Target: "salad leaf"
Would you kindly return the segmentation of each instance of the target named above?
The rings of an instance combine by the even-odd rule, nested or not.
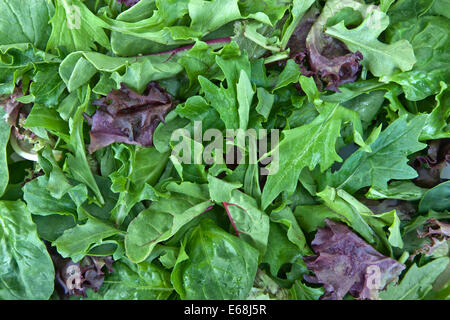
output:
[[[358,299],[377,299],[378,291],[382,289],[389,283],[395,280],[405,267],[401,264],[394,260],[383,256],[356,236],[346,226],[326,219],[326,229],[320,228],[312,244],[314,250],[318,256],[305,258],[308,268],[315,272],[315,276],[304,276],[307,281],[315,283],[324,283],[325,293],[321,298],[324,299],[342,299],[344,295],[348,292]],[[372,273],[379,275],[375,283],[371,282],[376,280],[371,278]],[[335,265],[331,269],[329,265]]]
[[[436,275],[438,275],[445,269],[449,262],[449,257],[443,257],[430,262],[423,266],[419,267],[414,263],[407,271],[405,275],[398,285],[391,285],[387,287],[386,291],[380,293],[380,298],[387,300],[414,300],[423,298],[431,289],[433,284],[436,279]]]
[[[417,116],[408,122],[405,117],[400,118],[389,125],[385,130],[381,132],[379,138],[370,145],[372,152],[369,153],[359,150],[353,154],[345,161],[340,170],[330,175],[331,184],[352,193],[366,186],[370,186],[386,190],[387,182],[392,179],[410,179],[414,178],[418,175],[413,168],[407,165],[408,160],[406,156],[424,148],[424,144],[418,142],[418,137],[423,126],[425,119],[423,116]]]
[[[374,76],[390,76],[394,71],[396,67],[403,71],[410,71],[416,62],[413,49],[410,43],[405,40],[400,40],[394,43],[387,45],[377,40],[380,34],[386,29],[389,24],[389,19],[387,15],[378,10],[374,9],[367,16],[361,25],[354,29],[348,30],[343,22],[328,28],[325,33],[344,42],[351,51],[360,51],[363,57],[362,64],[368,68]]]
[[[47,299],[52,295],[54,288],[54,281],[55,273],[52,262],[45,246],[39,238],[36,230],[36,226],[31,219],[31,215],[24,203],[20,201],[0,201],[0,234],[1,248],[0,255],[2,263],[0,278],[2,280],[0,286],[0,297],[7,300],[16,299],[24,300],[31,299]]]
[[[104,30],[108,25],[89,10],[83,2],[79,0],[64,0],[55,2],[55,15],[51,18],[50,22],[52,26],[52,31],[46,47],[48,49],[61,49],[68,52],[96,49],[96,43],[106,48],[110,47],[107,35]]]
[[[177,260],[171,279],[175,289],[180,295],[182,299],[246,299],[253,285],[253,281],[256,275],[258,251],[240,239],[227,233],[218,227],[209,219],[205,219],[196,227],[192,231],[186,238]]]
[[[0,27],[0,45],[16,44],[23,43],[31,43],[37,48],[44,50],[49,39],[52,29],[48,23],[56,10],[52,2],[44,0],[38,0],[31,3],[22,0],[14,1],[1,0],[0,4],[0,9],[3,13],[2,23]]]

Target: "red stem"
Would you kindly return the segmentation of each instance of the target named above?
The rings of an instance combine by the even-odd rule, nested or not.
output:
[[[144,56],[162,55],[167,54],[171,54],[171,57],[170,55],[169,59],[174,55],[180,52],[191,49],[194,45],[195,44],[192,44],[171,50],[155,53],[143,55]],[[231,41],[231,37],[223,37],[225,38],[221,38],[204,41],[204,42],[208,44],[223,43],[227,43]]]
[[[236,226],[232,217],[229,211],[228,206],[233,204],[225,202],[222,202],[223,205],[226,211],[233,228],[235,230],[237,237],[241,237],[239,235],[240,233]]]

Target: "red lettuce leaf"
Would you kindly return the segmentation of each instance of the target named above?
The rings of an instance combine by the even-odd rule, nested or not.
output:
[[[338,86],[350,82],[354,82],[357,78],[361,68],[360,61],[364,58],[360,52],[350,52],[344,43],[327,35],[323,31],[324,26],[323,24],[326,19],[318,19],[318,10],[313,8],[302,18],[295,30],[288,43],[288,47],[290,50],[290,58],[293,58],[300,66],[302,74],[306,76],[313,76],[318,84],[318,88],[322,89],[321,80],[327,84],[325,89],[339,92]]]
[[[99,257],[91,256],[85,256],[80,262],[75,262],[69,258],[63,258],[54,248],[47,245],[48,250],[52,259],[55,269],[55,275],[56,289],[61,299],[66,299],[72,296],[81,296],[86,297],[86,289],[90,288],[96,292],[99,290],[103,283],[106,274],[101,270],[105,267],[109,274],[114,271],[112,265],[114,261],[112,256]]]
[[[414,159],[411,165],[418,173],[418,177],[412,181],[420,187],[428,188],[432,188],[443,182],[441,175],[441,169],[450,162],[450,139],[430,140],[427,156],[419,156]]]
[[[321,299],[332,300],[341,300],[348,293],[358,299],[377,299],[379,290],[382,290],[389,283],[396,280],[405,266],[395,260],[385,256],[378,252],[349,229],[346,225],[326,219],[326,227],[318,229],[315,238],[312,242],[312,247],[316,253],[316,256],[306,257],[304,259],[308,268],[313,271],[315,275],[309,275],[305,276],[305,280],[312,283],[320,283],[324,285],[325,292]]]
[[[133,6],[141,0],[116,0],[120,3],[124,4],[129,7],[132,7]]]
[[[119,142],[147,147],[153,146],[153,135],[154,131],[160,122],[164,122],[164,118],[171,109],[173,105],[171,96],[155,82],[150,82],[144,95],[139,94],[122,85],[120,90],[113,90],[105,97],[93,102],[94,105],[100,106],[92,117],[85,115],[86,120],[91,126],[89,152],[92,153],[115,142]]]

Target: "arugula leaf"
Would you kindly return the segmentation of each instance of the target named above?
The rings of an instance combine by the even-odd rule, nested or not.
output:
[[[325,32],[329,35],[343,41],[351,51],[360,51],[364,57],[362,63],[365,66],[376,76],[387,76],[392,74],[397,67],[402,71],[408,71],[412,69],[417,60],[416,60],[412,46],[405,40],[400,40],[394,43],[389,44],[385,44],[376,39],[389,26],[389,16],[378,10],[373,10],[367,16],[361,25],[354,29],[347,29],[343,21],[334,26],[327,28]]]
[[[380,293],[380,298],[384,300],[415,300],[424,298],[428,292],[432,289],[432,286],[436,279],[444,270],[450,261],[448,257],[443,257],[432,261],[420,267],[414,264],[410,267],[403,278],[398,285],[389,285],[386,290]]]
[[[319,163],[322,172],[329,168],[336,161],[343,161],[335,151],[335,143],[340,134],[341,125],[345,121],[351,121],[359,118],[353,112],[337,104],[328,103],[324,103],[320,107],[320,114],[310,123],[297,128],[283,131],[283,138],[277,147],[280,157],[278,170],[272,174],[268,176],[267,181],[262,194],[262,208],[266,209],[281,191],[286,190],[290,193],[294,192],[301,170],[307,166],[312,171]]]
[[[352,193],[364,187],[369,186],[385,190],[387,186],[387,182],[392,179],[411,179],[417,177],[417,172],[411,167],[407,165],[407,156],[424,148],[425,144],[418,142],[418,137],[426,119],[424,116],[417,116],[413,118],[408,122],[405,115],[389,125],[370,146],[373,151],[369,153],[359,149],[347,159],[339,170],[332,174],[328,174],[330,184],[339,189],[343,189],[348,192]]]

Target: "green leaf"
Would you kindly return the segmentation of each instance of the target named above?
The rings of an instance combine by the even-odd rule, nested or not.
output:
[[[420,139],[421,141],[430,140],[434,140],[442,138],[449,138],[450,134],[447,129],[449,117],[450,117],[450,91],[448,88],[446,83],[441,82],[441,92],[435,96],[436,105],[428,116],[427,120],[423,129]]]
[[[443,257],[434,260],[419,268],[415,263],[410,267],[398,285],[389,284],[385,291],[380,292],[380,298],[384,300],[418,300],[423,299],[432,288],[432,286],[436,279],[445,269],[449,263],[450,259],[447,257]]]
[[[58,251],[64,258],[69,257],[76,262],[81,260],[89,251],[94,245],[100,245],[104,239],[120,233],[121,231],[103,222],[89,218],[85,224],[78,225],[73,228],[67,230],[57,239],[53,242],[53,246],[56,246]]]
[[[34,102],[40,104],[47,106],[54,106],[58,105],[59,98],[63,92],[66,87],[64,83],[60,77],[58,73],[58,66],[53,64],[48,64],[40,67],[33,78],[33,81],[30,86],[30,92],[35,98]]]
[[[376,243],[376,237],[374,232],[362,216],[361,213],[371,214],[370,210],[358,202],[350,200],[357,200],[342,191],[337,191],[332,188],[328,187],[324,190],[317,194],[325,203],[326,206],[332,210],[339,220],[343,221],[355,231],[359,234],[369,243]]]
[[[67,122],[62,119],[59,114],[55,109],[35,103],[34,103],[33,107],[25,122],[24,127],[33,130],[33,128],[44,128],[67,141],[69,138],[69,130]]]
[[[68,215],[53,214],[51,215],[33,215],[33,220],[36,225],[38,234],[41,239],[51,242],[55,241],[58,238],[67,230],[72,228],[76,226],[76,224],[74,216]]]
[[[271,221],[284,225],[287,229],[287,236],[290,241],[296,245],[300,251],[301,255],[312,255],[313,253],[307,244],[306,239],[303,232],[298,224],[292,211],[289,207],[286,207],[280,211],[276,211],[272,212],[270,217]]]
[[[55,14],[50,21],[53,29],[47,44],[47,49],[58,49],[62,48],[68,52],[83,50],[89,51],[97,48],[95,42],[106,48],[110,48],[109,39],[103,29],[108,27],[107,23],[95,16],[95,14],[89,10],[83,2],[79,0],[62,0],[56,2],[56,9]]]
[[[266,251],[269,232],[269,217],[262,211],[258,207],[255,199],[237,190],[233,190],[231,198],[224,205],[226,210],[232,219],[234,224],[239,232],[238,236],[259,250],[262,256]]]
[[[269,117],[271,111],[275,100],[275,95],[273,95],[263,88],[257,88],[257,93],[258,103],[256,107],[256,111],[263,116],[265,121],[267,121]]]
[[[421,200],[419,204],[419,212],[425,213],[431,210],[438,211],[442,211],[450,209],[450,181],[446,181],[431,189],[426,192]]]
[[[324,201],[324,205],[307,205],[297,206],[294,214],[301,227],[307,232],[315,231],[319,227],[323,227],[325,219],[328,218],[344,222],[369,243],[376,245],[380,249],[384,248],[392,255],[392,250],[391,245],[402,249],[403,243],[400,231],[400,221],[395,210],[379,214],[375,214],[368,208],[351,195],[342,190],[338,190],[328,187],[317,195]]]
[[[197,300],[216,299],[220,300],[241,299],[246,299],[252,288],[257,269],[258,251],[242,240],[224,231],[209,219],[204,219],[191,232],[186,238],[171,276],[174,287],[182,299],[189,300]]]
[[[324,293],[324,289],[322,288],[316,288],[310,287],[303,283],[299,280],[297,280],[294,284],[290,290],[290,293],[293,300],[319,300],[319,299]]]
[[[9,179],[9,174],[7,156],[7,148],[9,140],[11,130],[10,126],[5,119],[6,113],[2,107],[0,107],[0,196],[3,195],[8,185]]]
[[[83,112],[85,112],[90,100],[90,87],[85,88],[79,92],[85,97],[82,103],[78,108],[73,117],[69,120],[70,138],[70,148],[73,154],[68,154],[66,162],[70,171],[70,172],[75,179],[87,185],[94,193],[99,203],[103,205],[104,204],[104,200],[99,188],[95,180],[92,172],[87,160],[83,129]]]
[[[417,172],[411,167],[407,165],[408,161],[407,156],[423,149],[426,145],[418,142],[418,138],[427,117],[422,116],[417,116],[407,122],[407,117],[403,116],[389,125],[370,146],[372,150],[370,153],[359,150],[354,153],[345,161],[340,170],[334,173],[329,175],[331,185],[339,189],[343,189],[350,193],[352,193],[368,185],[377,189],[386,190],[388,181],[394,179],[400,180],[405,179],[412,179],[417,177]]]
[[[239,107],[238,106],[239,120],[239,128],[245,130],[247,129],[248,123],[249,121],[250,107],[253,99],[254,91],[247,74],[243,69],[240,74],[239,82],[237,84],[237,99]]]
[[[271,275],[275,277],[277,276],[282,266],[286,264],[291,264],[295,263],[298,259],[302,257],[299,247],[288,239],[286,229],[282,224],[277,223],[270,221],[270,230],[268,240],[267,249],[261,263],[268,264]]]
[[[27,43],[18,43],[20,44],[0,45],[0,94],[12,94],[14,90],[16,82],[31,70],[42,64],[60,62],[57,57],[39,50],[31,44]]]
[[[42,215],[42,216],[58,214],[59,215],[71,215],[76,216],[77,211],[77,207],[68,194],[66,194],[61,198],[58,199],[53,197],[47,189],[47,186],[49,182],[49,178],[46,176],[41,176],[25,184],[23,188],[24,193],[23,198],[27,204],[28,210],[35,215]]]
[[[48,23],[54,12],[54,7],[52,2],[47,0],[37,0],[32,2],[25,0],[0,0],[0,12],[2,12],[2,18],[0,22],[0,45],[23,43],[31,43],[38,48],[44,50],[50,35],[51,29]]]
[[[88,299],[109,300],[167,300],[173,290],[170,281],[170,273],[167,271],[153,264],[145,262],[138,264],[131,263],[125,259],[114,262],[113,267],[114,272],[110,274],[106,274],[105,279],[99,291],[96,293],[92,291],[87,291]]]
[[[123,163],[120,169],[110,175],[110,178],[113,183],[112,192],[120,192],[119,198],[115,206],[111,212],[111,218],[118,225],[122,224],[134,205],[144,200],[156,200],[157,196],[155,191],[151,187],[156,183],[165,167],[169,157],[169,153],[160,153],[154,148],[136,148],[132,146],[119,145],[113,147],[117,159]]]
[[[374,8],[367,16],[361,25],[353,29],[347,29],[343,21],[336,25],[326,29],[325,33],[344,42],[352,52],[360,51],[364,57],[362,63],[365,66],[377,77],[391,75],[397,67],[402,71],[407,71],[411,70],[416,62],[413,49],[410,43],[405,40],[400,40],[394,43],[388,44],[382,43],[377,39],[382,32],[386,29],[389,24],[389,17],[384,13]]]
[[[275,85],[275,88],[271,91],[274,91],[284,87],[292,83],[296,83],[298,82],[301,75],[300,69],[298,65],[294,60],[290,59],[287,62],[285,67],[279,76]]]
[[[193,187],[189,187],[186,191],[182,190],[172,193],[171,197],[167,199],[163,198],[158,201],[154,201],[149,208],[143,211],[129,224],[125,241],[126,252],[131,261],[137,263],[145,260],[152,251],[156,244],[169,239],[183,226],[204,212],[213,202],[204,198],[200,199],[189,194],[185,194]]]
[[[203,76],[209,79],[213,79],[221,71],[216,63],[215,65],[215,57],[212,53],[212,49],[209,45],[204,42],[198,41],[187,53],[178,60],[178,63],[183,66],[186,72],[190,82],[190,87],[195,87],[198,83],[198,76],[202,75]]]
[[[55,273],[52,261],[43,242],[39,238],[36,230],[36,226],[31,219],[31,215],[22,201],[0,201],[0,208],[0,299],[5,300],[22,300],[49,299],[54,289],[54,285]]]
[[[280,192],[285,191],[291,194],[295,190],[301,170],[307,166],[312,171],[319,163],[322,171],[326,170],[336,161],[343,161],[336,152],[335,145],[336,141],[340,135],[341,124],[345,121],[349,121],[355,119],[355,113],[337,104],[325,103],[321,106],[320,114],[310,123],[297,128],[283,131],[284,137],[276,148],[276,150],[279,154],[279,165],[277,166],[272,163],[269,167],[269,174],[262,195],[262,209],[267,208]],[[273,155],[274,150],[270,151]]]
[[[391,41],[405,40],[410,41],[414,49],[417,62],[412,70],[407,72],[398,72],[390,76],[381,77],[380,80],[384,82],[393,81],[401,85],[407,99],[414,101],[422,100],[431,95],[439,92],[441,81],[448,83],[450,79],[449,63],[450,59],[450,55],[447,49],[450,44],[450,37],[435,37],[436,34],[448,34],[450,30],[450,24],[449,20],[438,16],[423,16],[419,12],[427,9],[423,6],[428,6],[434,2],[422,1],[419,2],[407,0],[398,2],[395,8],[399,7],[399,10],[394,10],[395,14],[392,18],[398,18],[403,19],[408,16],[409,10],[418,11],[404,21],[400,21],[391,25],[387,30],[387,38]]]
[[[291,10],[292,20],[286,26],[281,41],[281,48],[284,49],[286,48],[287,44],[299,22],[306,12],[312,5],[316,0],[305,0],[307,1],[299,0],[293,0],[293,6]]]
[[[375,187],[370,188],[366,195],[367,199],[394,199],[410,201],[420,200],[423,196],[427,189],[419,187],[410,181],[392,181],[388,186],[386,190],[379,189],[373,188]]]
[[[237,129],[239,126],[238,109],[236,103],[236,99],[234,93],[231,89],[226,89],[222,86],[218,87],[209,80],[202,76],[199,76],[198,79],[207,99],[211,105],[219,114],[226,127],[230,129]]]
[[[113,73],[112,78],[117,84],[124,83],[131,89],[141,94],[146,89],[149,82],[169,78],[177,74],[183,70],[182,66],[173,61],[163,62],[154,61],[153,64],[151,59],[146,59],[141,62],[132,63],[127,69],[124,75],[122,76],[117,73]]]
[[[194,30],[199,31],[204,34],[213,31],[227,23],[241,18],[241,16],[238,5],[238,0],[214,0],[210,1],[200,0],[190,0],[188,5],[189,9],[189,15],[191,19],[190,27]]]

